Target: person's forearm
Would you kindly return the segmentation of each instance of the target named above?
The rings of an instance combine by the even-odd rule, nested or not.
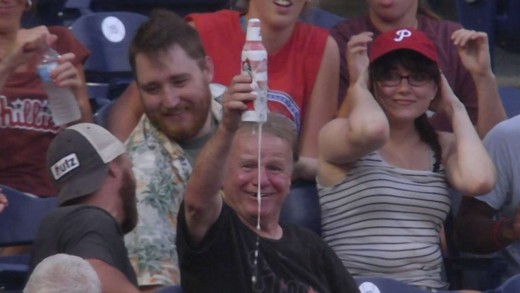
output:
[[[496,174],[494,165],[473,126],[462,103],[457,103],[452,106],[451,110],[447,113],[451,120],[456,141],[455,145],[456,149],[456,168],[451,170],[456,170],[459,181],[457,188],[463,195],[472,196],[478,195],[489,192],[493,187],[495,183],[495,178]]]
[[[222,208],[223,200],[220,195],[220,191],[224,180],[225,171],[233,137],[234,133],[228,132],[221,124],[217,130],[199,153],[194,167],[186,188],[184,198],[184,205],[185,217],[192,243],[197,243],[203,239],[209,229],[217,220]]]
[[[299,157],[299,159],[296,163],[293,172],[292,179],[295,180],[301,179],[310,181],[314,181],[316,179],[317,171],[317,160],[316,158],[306,157]]]
[[[497,124],[507,118],[507,116],[501,101],[498,91],[495,75],[491,71],[483,75],[474,75],[472,76],[475,83],[478,97],[478,113],[477,130],[480,137],[483,138],[489,131],[492,128]]]
[[[226,165],[229,154],[232,139],[234,134],[229,132],[222,127],[218,127],[217,130],[198,155],[189,181],[186,190],[185,200],[187,204],[194,202],[202,204],[206,202],[208,197],[215,196],[220,191],[225,175],[223,171]]]

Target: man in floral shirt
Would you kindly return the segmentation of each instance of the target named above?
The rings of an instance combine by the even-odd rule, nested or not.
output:
[[[209,85],[213,76],[213,66],[211,60],[206,56],[196,30],[174,13],[162,10],[151,15],[150,20],[143,24],[135,36],[130,49],[130,57],[141,99],[145,112],[126,142],[126,147],[132,161],[137,184],[136,196],[138,201],[139,221],[137,227],[124,238],[133,267],[136,272],[141,291],[152,290],[166,285],[179,284],[180,276],[175,241],[178,210],[183,197],[185,186],[192,169],[192,163],[198,151],[210,137],[216,126],[217,117],[220,112],[220,104],[213,100]]]

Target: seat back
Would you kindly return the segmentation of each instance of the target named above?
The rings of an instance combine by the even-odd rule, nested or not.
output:
[[[458,20],[465,28],[480,31],[486,32],[488,36],[491,58],[493,59],[493,50],[495,42],[496,21],[496,10],[497,12],[496,0],[456,0],[456,5],[458,17]]]
[[[363,277],[355,276],[354,279],[359,289],[360,293],[421,293],[432,292],[432,291],[426,289],[422,289],[418,287],[404,283],[394,279],[382,277]],[[433,292],[442,293],[453,293],[453,291],[438,289]]]
[[[70,28],[75,37],[86,47],[90,50],[91,54],[84,64],[84,68],[87,82],[108,83],[110,87],[109,97],[117,97],[126,87],[132,80],[132,73],[128,57],[128,49],[134,35],[142,23],[146,21],[148,17],[141,14],[130,12],[116,11],[118,12],[97,12],[81,16],[72,23]]]
[[[131,72],[130,65],[128,59],[128,49],[135,33],[142,23],[148,19],[148,16],[130,12],[97,12],[81,16],[72,23],[70,28],[75,37],[92,52],[84,66],[86,72],[108,73],[123,72]]]
[[[41,221],[46,214],[56,207],[56,197],[46,198],[41,198],[24,194],[8,187],[2,186],[2,190],[8,200],[8,206],[0,215],[0,221],[1,225],[0,234],[0,247],[29,244],[32,243],[36,234]]]
[[[307,228],[321,236],[321,208],[320,208],[318,192],[314,181],[307,181],[301,180],[293,183],[289,194],[285,200],[281,210],[280,221],[300,225]]]
[[[499,87],[499,92],[503,105],[509,119],[510,118],[520,114],[520,89],[511,87]]]
[[[520,1],[516,0],[493,0],[497,2],[496,30],[497,36],[497,44],[504,48],[508,50],[516,53],[520,53]]]
[[[378,277],[354,277],[355,281],[358,286],[360,293],[397,293],[395,292],[404,293],[424,293],[429,291],[423,290],[414,286],[406,284],[396,280],[388,278]],[[437,292],[446,292],[444,291],[434,291]]]
[[[302,16],[302,20],[308,23],[328,29],[332,28],[335,25],[339,22],[346,19],[333,13],[323,9],[315,7],[312,7],[305,12]]]
[[[5,186],[1,186],[3,192],[6,196],[8,200],[8,206],[0,215],[0,247],[7,247],[11,246],[32,244],[37,233],[40,223],[46,214],[56,207],[56,198],[40,198],[33,196],[29,196]],[[5,290],[18,290],[22,289],[26,279],[29,268],[30,255],[3,256],[0,257],[0,291]]]

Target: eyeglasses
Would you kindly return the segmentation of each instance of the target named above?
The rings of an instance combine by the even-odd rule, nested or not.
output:
[[[376,78],[381,86],[390,87],[398,86],[402,81],[402,79],[407,79],[409,85],[419,87],[417,86],[422,86],[432,81],[432,77],[425,73],[412,73],[408,75],[401,75],[396,72],[388,72],[380,75]]]

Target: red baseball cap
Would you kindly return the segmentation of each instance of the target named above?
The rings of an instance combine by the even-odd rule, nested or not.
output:
[[[382,56],[394,51],[404,49],[412,50],[437,63],[437,53],[435,45],[428,36],[422,32],[411,28],[400,28],[385,32],[376,37],[372,46],[369,57],[371,63]]]

